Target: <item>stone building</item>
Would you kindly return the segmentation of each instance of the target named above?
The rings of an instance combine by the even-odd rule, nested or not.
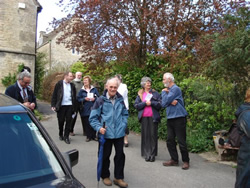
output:
[[[34,79],[34,73],[36,54],[36,43],[37,21],[37,14],[41,11],[42,7],[37,0],[0,0],[0,74],[0,79],[6,76],[10,73],[14,73],[18,70],[18,65],[23,63],[25,65],[30,67],[32,72],[32,79]],[[5,88],[0,81],[0,92],[4,92]]]
[[[71,65],[79,60],[82,56],[75,48],[69,49],[65,47],[63,43],[57,44],[57,39],[61,36],[62,32],[58,32],[54,31],[51,32],[46,34],[45,32],[41,31],[39,37],[37,49],[37,52],[40,52],[46,54],[47,62],[48,62],[45,66],[46,73],[47,72],[51,70],[64,70],[68,69]]]

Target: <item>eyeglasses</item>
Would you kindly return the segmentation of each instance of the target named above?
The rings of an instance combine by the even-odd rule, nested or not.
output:
[[[28,85],[32,82],[26,82],[22,80],[22,82],[26,85]]]

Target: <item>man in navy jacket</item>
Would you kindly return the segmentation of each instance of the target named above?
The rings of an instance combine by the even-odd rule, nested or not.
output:
[[[14,84],[10,86],[6,89],[5,94],[15,99],[30,109],[33,110],[36,108],[36,98],[34,94],[30,85],[31,79],[31,74],[27,71],[26,70],[18,74],[18,79],[15,84]]]
[[[70,82],[73,80],[73,74],[70,72],[66,72],[64,75],[64,79],[57,82],[54,89],[51,102],[51,108],[52,110],[57,112],[58,123],[59,127],[59,138],[60,140],[64,140],[67,144],[70,144],[69,136],[70,132],[70,127],[72,118],[72,114],[74,117],[76,110],[76,89],[73,83]],[[66,121],[65,128],[63,131],[65,121]]]

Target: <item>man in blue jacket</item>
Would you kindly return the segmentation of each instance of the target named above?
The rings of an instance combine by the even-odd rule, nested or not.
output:
[[[93,106],[89,119],[91,125],[95,130],[101,134],[105,135],[106,141],[104,145],[103,159],[103,163],[101,176],[103,180],[103,182],[107,187],[112,185],[110,178],[110,173],[109,169],[110,163],[110,157],[112,150],[112,144],[115,148],[114,167],[114,175],[115,179],[113,181],[115,184],[121,187],[127,187],[128,185],[124,180],[125,155],[123,150],[125,131],[127,124],[128,112],[125,105],[123,97],[117,92],[119,86],[117,78],[112,78],[107,80],[105,93],[97,99]],[[104,122],[107,127],[102,128]]]
[[[184,106],[184,101],[182,95],[181,89],[174,83],[174,76],[170,73],[165,73],[163,77],[163,83],[165,87],[162,91],[162,108],[166,108],[167,122],[167,147],[171,157],[171,160],[167,161],[163,163],[163,166],[177,166],[178,164],[178,155],[176,147],[177,143],[176,142],[176,136],[179,145],[182,157],[183,164],[182,169],[186,170],[189,169],[189,156],[187,148],[186,139],[186,121],[187,123],[186,116],[188,115],[186,110]]]

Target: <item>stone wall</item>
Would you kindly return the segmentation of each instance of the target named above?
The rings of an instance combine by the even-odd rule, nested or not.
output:
[[[79,60],[81,56],[81,54],[79,54],[75,51],[74,55],[72,52],[72,49],[70,50],[66,48],[63,44],[57,44],[56,42],[58,38],[59,36],[60,38],[60,33],[59,33],[57,34],[47,42],[43,44],[37,50],[37,52],[41,52],[46,54],[46,57],[48,62],[45,67],[47,72],[50,70],[68,70],[71,65]]]
[[[36,45],[36,33],[37,11],[40,6],[36,0],[1,0],[0,3],[0,66],[0,79],[7,75],[10,73],[15,73],[17,70],[18,64],[23,64],[30,67],[34,78],[35,59]],[[5,89],[0,80],[0,92],[4,92]]]

